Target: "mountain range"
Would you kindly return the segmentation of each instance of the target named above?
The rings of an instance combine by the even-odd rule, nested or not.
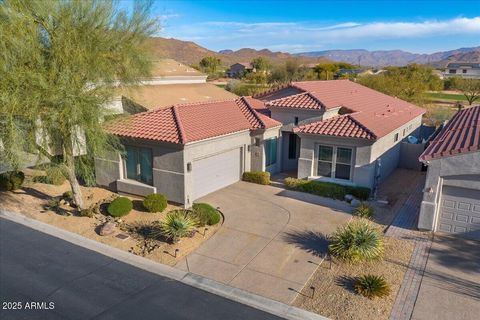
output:
[[[429,64],[436,67],[444,67],[447,62],[452,61],[468,61],[475,62],[480,61],[480,46],[469,48],[462,48],[454,50],[437,52],[430,54],[419,54],[398,50],[388,50],[370,51],[362,49],[346,50],[330,50],[299,53],[295,56],[306,57],[323,57],[334,61],[345,62],[357,65],[378,67],[389,66],[402,66],[413,63],[424,64]]]

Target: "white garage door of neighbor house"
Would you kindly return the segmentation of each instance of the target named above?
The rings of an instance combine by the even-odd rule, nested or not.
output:
[[[194,161],[192,166],[193,178],[193,200],[197,199],[203,196],[222,188],[234,183],[240,180],[241,166],[241,149],[238,148],[209,157]]]
[[[473,239],[480,240],[480,190],[476,190],[450,186],[443,186],[440,208],[439,217],[437,224],[437,231],[453,234],[463,237]]]

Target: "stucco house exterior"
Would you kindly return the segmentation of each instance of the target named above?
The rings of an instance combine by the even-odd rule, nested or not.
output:
[[[128,118],[107,125],[107,130],[120,137],[128,154],[123,158],[117,154],[96,161],[97,183],[122,192],[143,195],[155,192],[164,194],[171,200],[189,206],[198,198],[240,180],[244,171],[267,171],[274,174],[285,170],[297,177],[365,187],[373,189],[398,166],[401,155],[400,142],[418,131],[424,110],[402,100],[389,96],[347,80],[295,82],[274,89],[254,97],[245,97],[220,101],[176,105],[136,114]]]
[[[234,64],[230,66],[229,70],[226,73],[228,77],[233,78],[238,78],[243,76],[248,72],[255,72],[255,68],[250,64],[252,63],[244,62],[240,62]]]
[[[480,63],[464,62],[452,62],[447,64],[445,68],[443,76],[446,77],[460,77],[468,79],[480,79]]]
[[[419,229],[429,230],[451,234],[473,239],[480,240],[480,106],[458,111],[431,143],[420,157],[420,161],[428,165],[428,169],[418,224]]]

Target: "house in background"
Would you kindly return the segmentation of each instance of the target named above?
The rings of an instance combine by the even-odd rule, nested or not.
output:
[[[244,62],[239,62],[241,63],[236,63],[230,66],[229,70],[226,73],[229,78],[238,78],[243,77],[246,73],[251,72],[255,72],[255,68],[250,64],[252,63]]]
[[[420,157],[420,161],[428,165],[427,175],[418,224],[419,229],[429,230],[453,234],[472,239],[480,240],[480,106],[458,111],[431,143]]]
[[[402,156],[400,142],[419,130],[424,110],[406,102],[346,80],[296,82],[276,88],[258,96],[260,100],[250,97],[245,97],[215,102],[205,102],[177,105],[136,114],[128,118],[108,124],[107,130],[120,137],[127,150],[126,159],[117,154],[96,160],[97,183],[122,192],[143,195],[156,192],[165,194],[170,200],[190,206],[196,199],[240,180],[244,171],[267,171],[273,174],[286,170],[297,177],[365,187],[373,189],[397,167]]]
[[[452,62],[448,63],[443,74],[445,78],[450,77],[460,77],[468,79],[480,79],[480,63],[464,62]]]

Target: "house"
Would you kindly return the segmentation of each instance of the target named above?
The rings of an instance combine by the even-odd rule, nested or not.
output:
[[[242,173],[246,171],[278,171],[280,149],[277,148],[281,124],[254,109],[263,103],[247,97],[221,101],[183,104],[136,114],[128,118],[107,125],[107,130],[121,138],[126,150],[126,157],[122,158],[118,153],[95,160],[97,184],[109,187],[120,192],[142,195],[153,193],[163,193],[172,201],[184,204],[188,207],[198,198],[240,180]]]
[[[281,170],[295,172],[297,177],[367,187],[373,189],[381,182],[398,166],[401,155],[400,142],[409,136],[417,134],[425,111],[417,106],[347,80],[333,80],[329,81],[314,81],[294,82],[258,95],[255,97],[264,101],[271,114],[272,118],[282,123],[282,148]]]
[[[244,97],[222,101],[176,105],[136,114],[128,118],[108,124],[106,129],[120,137],[127,150],[125,159],[117,154],[96,160],[97,183],[122,192],[143,195],[154,192],[163,193],[171,200],[189,206],[198,198],[240,180],[241,174],[246,171],[293,172],[297,177],[374,188],[398,166],[401,155],[400,142],[418,131],[424,110],[402,100],[389,96],[347,80],[295,82],[274,89],[254,97]]]
[[[418,224],[419,229],[429,230],[457,235],[473,239],[480,240],[480,106],[459,110],[435,138],[420,157],[420,161],[428,165],[428,169]]]
[[[239,62],[241,63],[236,63],[230,66],[229,70],[226,73],[229,78],[239,78],[245,75],[246,73],[251,72],[255,72],[255,68],[250,64],[252,63],[244,62]]]
[[[469,79],[480,79],[480,63],[464,62],[452,62],[448,63],[444,71],[444,78],[451,77],[455,77],[455,76],[464,78]]]

